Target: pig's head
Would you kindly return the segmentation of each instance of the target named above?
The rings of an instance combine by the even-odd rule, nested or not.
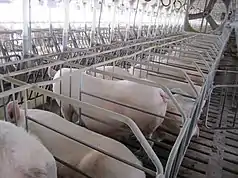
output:
[[[23,111],[24,110],[21,110],[17,102],[18,101],[10,101],[7,105],[6,109],[7,111],[7,116],[6,120],[9,122],[13,123],[18,126],[23,126],[23,125],[25,122],[25,117]]]

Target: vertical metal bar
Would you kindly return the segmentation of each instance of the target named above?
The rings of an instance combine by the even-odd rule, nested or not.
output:
[[[100,30],[101,21],[102,15],[103,11],[102,13],[103,10],[103,6],[104,0],[102,0],[100,6],[99,18],[98,23],[98,30]]]
[[[157,32],[159,31],[160,25],[162,23],[158,22],[158,18],[161,22],[162,15],[161,14],[162,8],[159,3],[158,8],[156,19],[155,28],[156,29],[155,32],[155,36],[157,36]]]
[[[156,18],[154,20],[154,27],[153,36],[156,36],[156,26],[159,13],[160,8],[160,4],[158,4],[158,6],[156,14]]]
[[[235,113],[233,118],[233,122],[232,127],[235,127],[237,115],[238,109],[238,102],[236,102],[236,106]]]
[[[22,1],[23,5],[22,3],[23,7],[23,56],[26,56],[29,52],[29,42],[28,44],[29,38],[29,28],[28,30],[29,26],[29,2],[30,4],[29,0],[24,0]]]
[[[200,25],[200,30],[202,33],[203,22],[204,24],[204,18],[202,18],[201,27]],[[208,0],[205,1],[204,10],[203,10],[204,12],[206,8],[208,3]],[[207,28],[205,28],[204,33],[206,29]]]
[[[86,2],[83,2],[83,14],[85,26],[87,23],[87,17],[86,19],[87,15],[86,17],[87,10],[87,6]]]
[[[113,14],[111,26],[111,31],[110,42],[111,44],[114,35],[115,21],[116,15],[116,11],[118,3],[118,1],[116,1],[118,0],[114,1],[113,10]]]
[[[31,0],[29,0],[29,4],[28,9],[29,7],[28,11],[29,15],[29,22],[28,35],[29,39],[28,37],[29,52],[31,55],[32,51],[32,47],[31,32]]]
[[[49,31],[51,35],[52,33],[52,20],[51,11],[51,7],[48,7],[48,16],[49,20],[48,18],[49,24]]]
[[[138,10],[139,4],[139,0],[137,0],[136,9],[134,17],[133,27],[135,30],[136,22],[136,18]]]
[[[28,102],[27,104],[28,100],[27,101],[28,96],[27,98],[28,94],[27,96],[28,91],[27,93],[28,89],[27,88],[24,92],[24,99],[25,103],[23,104],[25,104],[25,108],[24,111],[26,119],[25,120],[25,125],[26,127],[25,128],[28,133],[28,120],[26,116],[27,116]]]
[[[128,22],[126,30],[125,39],[126,42],[127,40],[129,35],[131,20],[131,14],[132,12],[133,2],[130,2],[130,5],[128,11]]]
[[[6,110],[5,97],[2,98],[4,110],[4,120],[5,122],[7,118],[6,111]],[[4,85],[3,80],[0,81],[1,87],[1,92],[2,92],[6,91],[4,89]]]
[[[222,102],[222,106],[219,116],[219,126],[217,127],[221,127],[223,115],[224,110],[225,106],[226,100],[228,89],[229,88],[225,88],[224,91],[225,89],[224,94],[224,96]],[[223,88],[222,91],[223,92]]]
[[[140,15],[141,15],[140,22],[139,23],[138,34],[137,38],[140,38],[142,30],[143,18],[145,12],[146,6],[148,4],[144,3],[142,5],[142,11]]]
[[[92,46],[94,42],[95,33],[96,25],[96,14],[97,6],[96,8],[97,4],[97,0],[93,0],[93,17],[92,21],[91,34],[90,46],[92,47]]]
[[[150,22],[147,33],[147,37],[151,36],[150,35],[150,33],[152,26],[153,22],[153,18],[155,6],[150,7],[152,8],[150,18]]]
[[[64,22],[63,37],[63,43],[62,41],[63,45],[62,43],[63,47],[63,51],[66,51],[67,49],[68,38],[69,24],[69,0],[64,0]]]

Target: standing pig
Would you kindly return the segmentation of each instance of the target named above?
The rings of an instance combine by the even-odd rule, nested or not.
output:
[[[88,75],[84,72],[77,72],[78,69],[72,69],[71,79],[71,88],[70,86],[70,68],[62,68],[61,71],[62,76],[61,81],[61,91],[60,88],[60,82],[53,83],[53,92],[66,96],[70,96],[70,87],[71,89],[71,97],[75,99],[79,99],[79,90],[87,93],[119,102],[128,105],[134,106],[143,110],[159,115],[164,116],[166,112],[168,96],[166,94],[162,89],[140,84],[125,80],[114,81],[110,80],[106,80]],[[163,118],[150,115],[140,111],[136,111],[136,110],[97,98],[81,93],[81,101],[89,103],[115,112],[131,118],[136,123],[143,133],[145,135],[151,137],[153,133],[163,121]],[[85,115],[82,115],[81,119],[87,128],[94,131],[110,137],[117,138],[126,137],[130,134],[125,131],[124,124],[115,120],[111,119],[108,115],[103,112],[96,112],[91,109],[82,109],[81,112]],[[72,107],[67,103],[62,102],[62,106],[61,110],[64,116],[67,120],[71,119],[73,110],[78,113],[78,108]],[[55,73],[53,80],[60,77],[60,70]],[[86,114],[103,122],[96,121],[86,116]],[[60,105],[60,101],[56,99],[58,105]]]
[[[37,178],[57,178],[57,172],[56,163],[53,157],[49,151],[40,143],[40,141],[33,136],[28,134],[23,128],[16,127],[14,124],[4,121],[0,121],[0,178],[28,178],[32,177]]]

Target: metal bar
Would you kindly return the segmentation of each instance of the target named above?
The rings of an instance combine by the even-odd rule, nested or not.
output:
[[[52,92],[44,89],[42,89],[34,85],[31,89],[48,96],[62,100],[67,103],[75,106],[80,107],[83,109],[92,109],[99,112],[107,113],[107,114],[110,118],[121,122],[127,125],[132,131],[151,160],[155,166],[157,175],[162,175],[164,174],[164,170],[162,165],[160,161],[157,156],[140,130],[133,120],[128,117],[125,116],[96,106],[86,103],[82,102],[78,100],[74,99],[61,95]],[[6,77],[6,79],[18,85],[26,85],[27,83],[18,80],[10,77]]]
[[[52,11],[51,13],[51,7],[48,7],[48,13],[49,27],[49,33],[52,34],[52,29],[53,31],[52,27],[53,29],[52,24],[52,20],[51,15]]]
[[[98,3],[97,0],[93,0],[93,17],[92,22],[91,33],[90,40],[91,38],[90,43],[90,47],[93,46],[94,42],[95,43],[94,39],[95,40],[96,24],[96,19],[97,7]]]
[[[65,134],[53,128],[39,122],[34,119],[29,117],[30,116],[26,116],[29,118],[26,120],[30,120],[53,131],[76,142],[86,146],[92,149],[100,152],[110,157],[114,158],[114,159],[124,163],[128,165],[130,165],[130,166],[145,172],[153,176],[154,176],[157,174],[153,171],[152,171],[149,169],[138,165],[130,162],[126,160],[120,158],[110,153],[105,151],[102,149],[86,143],[83,141],[73,138],[72,137],[67,135],[68,134]],[[69,167],[72,168],[72,166]],[[69,165],[68,163],[67,165]]]
[[[131,17],[133,5],[132,1],[133,2],[132,0],[130,3],[130,5],[128,11],[128,21],[126,29],[125,40],[126,42],[128,40],[130,28],[131,22]]]
[[[63,47],[63,51],[66,51],[67,49],[68,39],[69,23],[69,0],[64,0],[64,21],[63,36],[62,43]]]
[[[116,17],[116,12],[118,4],[118,0],[116,0],[115,2],[114,0],[113,7],[113,13],[112,20],[111,25],[112,23],[111,27],[111,31],[112,29],[110,38],[110,42],[111,44],[114,36],[115,31],[114,33],[115,29],[115,25]]]
[[[150,7],[152,8],[150,16],[150,23],[148,29],[147,36],[148,38],[151,34],[151,32],[150,34],[153,23],[153,18],[154,14],[155,6]]]
[[[53,62],[49,64],[45,64],[40,66],[36,66],[29,69],[25,69],[20,71],[16,71],[11,73],[6,74],[3,76],[12,76],[19,75],[24,73],[33,71],[38,70],[44,68],[51,67],[57,65],[64,64],[68,62],[74,61],[88,57],[94,57],[98,54],[90,54],[92,55],[80,56],[75,57],[64,61],[59,61]],[[110,63],[116,61],[123,60],[134,57],[135,56],[144,52],[144,51],[148,51],[154,48],[159,48],[169,44],[171,44],[185,40],[190,39],[188,38],[192,38],[195,36],[189,36],[191,37],[186,37],[179,40],[173,41],[174,42],[165,43],[161,45],[157,45],[152,47],[146,48],[146,49],[132,54],[127,56],[118,57],[104,62],[102,62],[98,64],[94,64],[89,67],[85,67],[84,69],[86,70],[90,68],[97,67],[98,67],[101,65],[109,64]],[[100,54],[104,54],[108,52],[103,51],[99,53]],[[108,50],[111,51],[115,51],[115,49],[113,50]],[[57,80],[61,78],[58,78],[54,80]],[[46,60],[48,59],[46,58],[45,58]],[[3,66],[5,65],[4,63]],[[123,47],[122,48],[123,50]]]
[[[199,112],[201,109],[202,99],[206,98],[205,97],[205,95],[212,86],[211,86],[214,76],[213,72],[217,67],[217,66],[220,61],[221,56],[224,49],[227,41],[230,35],[230,32],[232,31],[227,31],[227,33],[225,37],[221,48],[217,56],[216,57],[215,63],[212,66],[211,71],[208,76],[206,81],[206,85],[203,86],[202,92],[198,98],[200,98],[199,106],[200,108]],[[179,155],[178,159],[174,162],[176,168],[178,168],[179,165],[181,165],[181,161],[188,146],[189,145],[185,146],[187,144],[183,144],[186,143],[186,142],[188,143],[191,139],[192,138],[187,136],[183,141],[183,143],[181,142],[182,148],[179,152],[181,152],[177,154]],[[167,163],[166,168],[168,164],[168,169],[165,168],[165,173],[166,175],[167,171],[168,170],[168,174],[167,175],[171,177],[172,176],[176,176],[177,173],[174,174],[176,175],[171,175],[170,173],[171,171],[170,167],[172,166],[171,162],[173,161],[168,160]],[[192,122],[196,122],[197,116],[195,117],[192,117]],[[175,158],[176,157],[171,157],[171,160],[174,160]],[[186,130],[190,128],[189,126]],[[194,111],[196,111],[195,109]],[[174,147],[173,148],[174,150]]]
[[[198,93],[193,82],[192,83],[191,79],[186,72],[187,71],[183,71],[182,69],[175,68],[177,67],[167,66],[163,66],[166,68],[171,69],[175,71],[177,71],[182,74],[187,81],[189,85],[193,92],[194,92],[195,96],[198,96]],[[159,68],[161,66],[158,64],[153,64],[145,62],[141,62],[137,61],[135,63],[149,66],[154,67],[154,66]],[[131,61],[132,63],[134,62],[132,61]]]
[[[30,0],[24,0],[22,1],[23,3],[23,56],[25,56],[29,54],[30,52],[29,39],[30,41],[29,36],[30,36],[29,31],[29,12]]]
[[[136,19],[138,11],[139,3],[140,0],[137,0],[136,9],[134,17],[133,26],[134,30],[135,29],[136,23]]]
[[[138,30],[138,34],[137,38],[140,38],[141,37],[142,27],[143,22],[143,18],[145,11],[146,7],[146,3],[143,3],[142,6],[142,11],[140,15],[141,16],[140,19]]]

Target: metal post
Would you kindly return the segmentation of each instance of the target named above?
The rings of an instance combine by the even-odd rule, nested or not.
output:
[[[112,29],[110,20],[108,25],[109,29],[108,31],[109,35],[109,43],[111,43],[110,39],[111,41],[111,37]],[[108,4],[107,10],[107,14],[111,14],[112,12],[112,4]]]
[[[49,31],[51,35],[52,33],[52,24],[51,11],[51,7],[48,7],[49,12],[48,10],[49,15],[48,13],[49,17]]]
[[[158,5],[155,19],[154,24],[154,31],[152,36],[156,36],[156,34],[158,26],[157,21],[159,14],[160,10],[161,12],[160,7],[161,9],[159,2]]]
[[[28,40],[29,52],[31,55],[32,51],[32,46],[31,31],[31,0],[29,0],[29,11],[28,9],[29,17],[29,22],[28,35],[29,37]]]
[[[66,51],[67,49],[68,36],[69,26],[69,0],[64,0],[64,22],[63,37],[63,51]]]
[[[153,21],[154,12],[155,6],[150,7],[152,8],[150,18],[150,22],[147,33],[147,37],[151,36],[150,35],[150,32],[152,27]]]
[[[83,14],[85,26],[87,23],[87,19],[86,16],[87,18],[86,14],[87,9],[88,11],[87,7],[87,3],[85,2],[83,2]]]
[[[115,21],[116,15],[116,11],[118,3],[118,1],[116,0],[114,2],[113,10],[113,14],[111,26],[111,31],[110,42],[111,44],[114,35]]]
[[[27,56],[28,55],[30,51],[29,46],[30,45],[29,42],[29,36],[32,34],[29,34],[30,30],[29,29],[29,14],[30,10],[29,12],[30,1],[28,0],[24,0],[22,1],[23,5],[23,56]]]
[[[102,13],[103,9],[103,6],[104,0],[102,0],[100,6],[99,16],[98,25],[98,30],[100,30],[101,22],[102,15],[103,11]]]
[[[188,24],[185,23],[187,23],[186,18],[187,18],[189,13],[190,2],[191,1],[187,0],[185,2],[186,6],[185,4],[186,8],[184,9],[186,9],[184,18],[183,23],[181,26],[182,26],[182,30],[184,31],[186,26],[187,29]]]
[[[96,19],[97,5],[97,0],[93,0],[93,17],[92,21],[91,34],[90,44],[91,48],[94,42],[94,39],[96,27]]]
[[[171,11],[171,6],[167,8],[166,7],[165,18],[166,18],[165,25],[165,30],[164,28],[165,35],[167,35],[169,31],[168,32],[169,28],[170,20],[171,15],[170,17]]]
[[[128,11],[128,23],[126,28],[125,41],[127,41],[129,35],[131,20],[131,16],[133,5],[133,4],[131,1],[130,4]]]
[[[148,4],[144,3],[142,5],[142,11],[140,15],[141,15],[141,18],[139,23],[138,34],[137,38],[140,38],[141,34],[143,21],[143,17],[145,12],[146,6]]]

